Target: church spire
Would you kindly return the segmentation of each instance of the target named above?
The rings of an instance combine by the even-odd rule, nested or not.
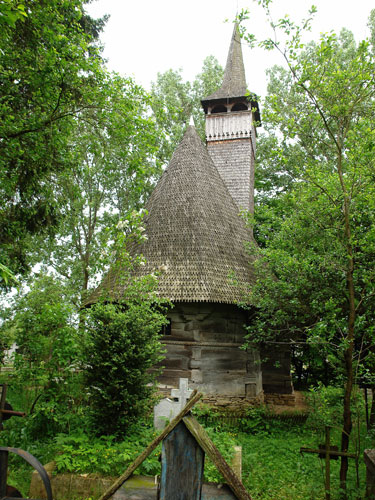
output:
[[[206,115],[206,134],[207,148],[211,157],[239,210],[245,209],[253,213],[254,207],[254,173],[256,142],[256,127],[260,125],[259,107],[255,96],[250,94],[247,90],[240,35],[238,24],[235,23],[232,36],[222,85],[218,90],[201,101]]]
[[[247,94],[247,89],[244,64],[243,59],[240,34],[238,24],[235,22],[232,36],[224,74],[223,82],[221,86],[216,92],[205,98],[202,102],[205,101],[226,98],[243,97]]]

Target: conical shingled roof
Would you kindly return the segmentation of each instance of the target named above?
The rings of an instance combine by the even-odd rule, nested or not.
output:
[[[147,240],[138,247],[137,253],[142,253],[146,260],[146,266],[139,268],[138,273],[143,275],[163,268],[159,278],[159,295],[168,298],[173,302],[197,302],[236,303],[243,299],[243,288],[254,281],[244,243],[253,240],[238,213],[238,209],[235,204],[194,127],[189,126],[169,165],[154,190],[146,206],[148,214],[145,220]],[[118,289],[116,276],[109,274],[99,288],[111,290],[110,295],[114,297],[121,297],[124,291]],[[229,277],[231,272],[235,273],[238,284],[234,285]],[[95,299],[91,297],[88,302],[92,303]]]
[[[202,100],[202,102],[226,98],[244,97],[247,93],[247,89],[241,44],[241,40],[238,25],[235,23],[224,74],[223,82],[220,88],[215,92]]]

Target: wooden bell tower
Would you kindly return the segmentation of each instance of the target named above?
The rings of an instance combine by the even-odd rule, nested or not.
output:
[[[238,25],[235,23],[227,60],[222,86],[216,92],[205,98],[201,102],[206,115],[206,138],[208,151],[231,195],[240,210],[249,210],[252,214],[254,211],[254,171],[256,148],[256,127],[260,125],[260,117],[258,104],[254,97],[250,95],[247,90],[240,35]]]

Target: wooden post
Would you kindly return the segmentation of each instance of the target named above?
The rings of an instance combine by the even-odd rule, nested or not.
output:
[[[325,426],[325,478],[325,494],[326,500],[331,500],[330,487],[330,428],[329,426]]]
[[[136,469],[149,455],[169,433],[173,430],[186,414],[188,414],[195,404],[203,395],[195,390],[194,391],[191,398],[188,402],[185,407],[167,426],[139,456],[135,460],[127,469],[102,495],[98,500],[108,500],[122,485],[133,473]]]
[[[161,459],[160,500],[174,500],[177,498],[188,498],[194,500],[200,500],[203,481],[204,459],[204,452],[192,435],[187,429],[184,423],[181,421],[163,441]]]
[[[0,454],[0,499],[6,496],[7,483],[7,479],[8,457],[8,451],[2,451],[1,449]]]

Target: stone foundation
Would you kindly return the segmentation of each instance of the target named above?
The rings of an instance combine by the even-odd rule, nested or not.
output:
[[[294,407],[296,404],[296,397],[294,393],[290,394],[267,393],[265,393],[264,397],[264,401],[267,406],[283,406]]]
[[[264,402],[264,397],[263,392],[256,397],[250,399],[246,398],[220,396],[220,397],[213,395],[204,395],[200,402],[208,405],[214,409],[220,411],[238,412],[245,411],[250,408],[257,407],[261,406]]]

